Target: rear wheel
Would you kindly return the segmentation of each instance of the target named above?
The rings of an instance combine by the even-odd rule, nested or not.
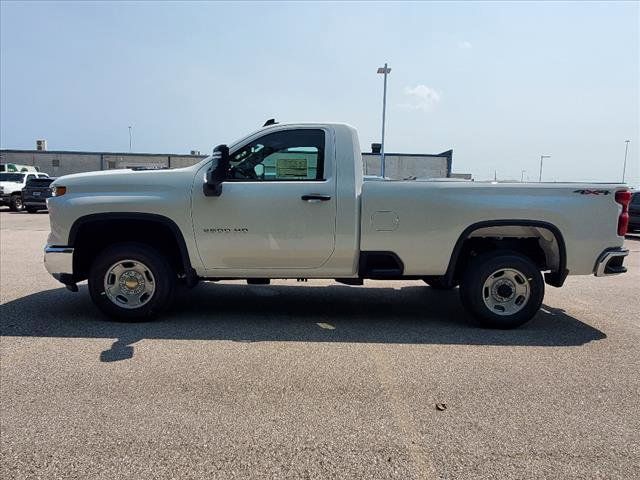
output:
[[[473,314],[480,324],[485,327],[506,329],[518,327],[531,319],[537,312],[541,306],[544,295],[544,281],[538,268],[528,257],[514,252],[503,251],[485,253],[477,257],[470,263],[462,279],[460,290],[461,300],[466,309]]]
[[[137,243],[122,243],[108,248],[98,255],[91,268],[89,279],[89,290],[93,301],[100,310],[111,318],[127,321],[141,321],[153,318],[168,306],[173,296],[176,280],[176,275],[167,260],[153,248]]]
[[[23,207],[22,198],[20,194],[13,194],[10,198],[10,204],[9,206],[11,211],[21,211]]]

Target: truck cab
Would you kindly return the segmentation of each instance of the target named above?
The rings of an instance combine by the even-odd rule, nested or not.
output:
[[[359,150],[354,152],[354,132],[349,128],[336,129],[328,125],[275,125],[266,131],[261,131],[230,147],[229,172],[224,179],[220,196],[208,196],[202,193],[201,181],[209,167],[205,162],[197,172],[191,193],[192,202],[193,228],[202,266],[208,276],[231,276],[270,277],[275,272],[294,278],[312,276],[330,278],[355,275],[357,271],[359,228],[359,198],[362,185],[362,163],[353,161],[353,155],[359,156]]]

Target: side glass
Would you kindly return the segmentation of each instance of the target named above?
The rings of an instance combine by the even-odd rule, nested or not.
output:
[[[324,149],[325,135],[324,131],[316,129],[300,129],[277,132],[266,135],[242,147],[231,155],[229,180],[276,181],[312,181],[323,180],[324,162]]]

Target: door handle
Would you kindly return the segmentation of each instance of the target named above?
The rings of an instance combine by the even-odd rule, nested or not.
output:
[[[329,201],[332,197],[328,195],[314,194],[305,194],[307,195],[302,195],[301,198],[303,201],[307,201],[313,203],[315,203],[321,201]]]

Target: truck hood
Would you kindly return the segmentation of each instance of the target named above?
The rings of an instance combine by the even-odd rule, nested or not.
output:
[[[108,179],[113,180],[136,176],[149,176],[165,170],[143,170],[121,169],[112,169],[114,170],[94,171],[65,175],[57,178],[53,183],[57,185],[66,185],[96,181],[100,182]]]
[[[133,192],[158,190],[175,187],[184,186],[186,180],[190,181],[194,173],[194,167],[186,167],[188,168],[170,169],[142,170],[122,169],[81,173],[63,176],[56,179],[50,186],[65,186],[72,192],[116,192],[120,191]]]

